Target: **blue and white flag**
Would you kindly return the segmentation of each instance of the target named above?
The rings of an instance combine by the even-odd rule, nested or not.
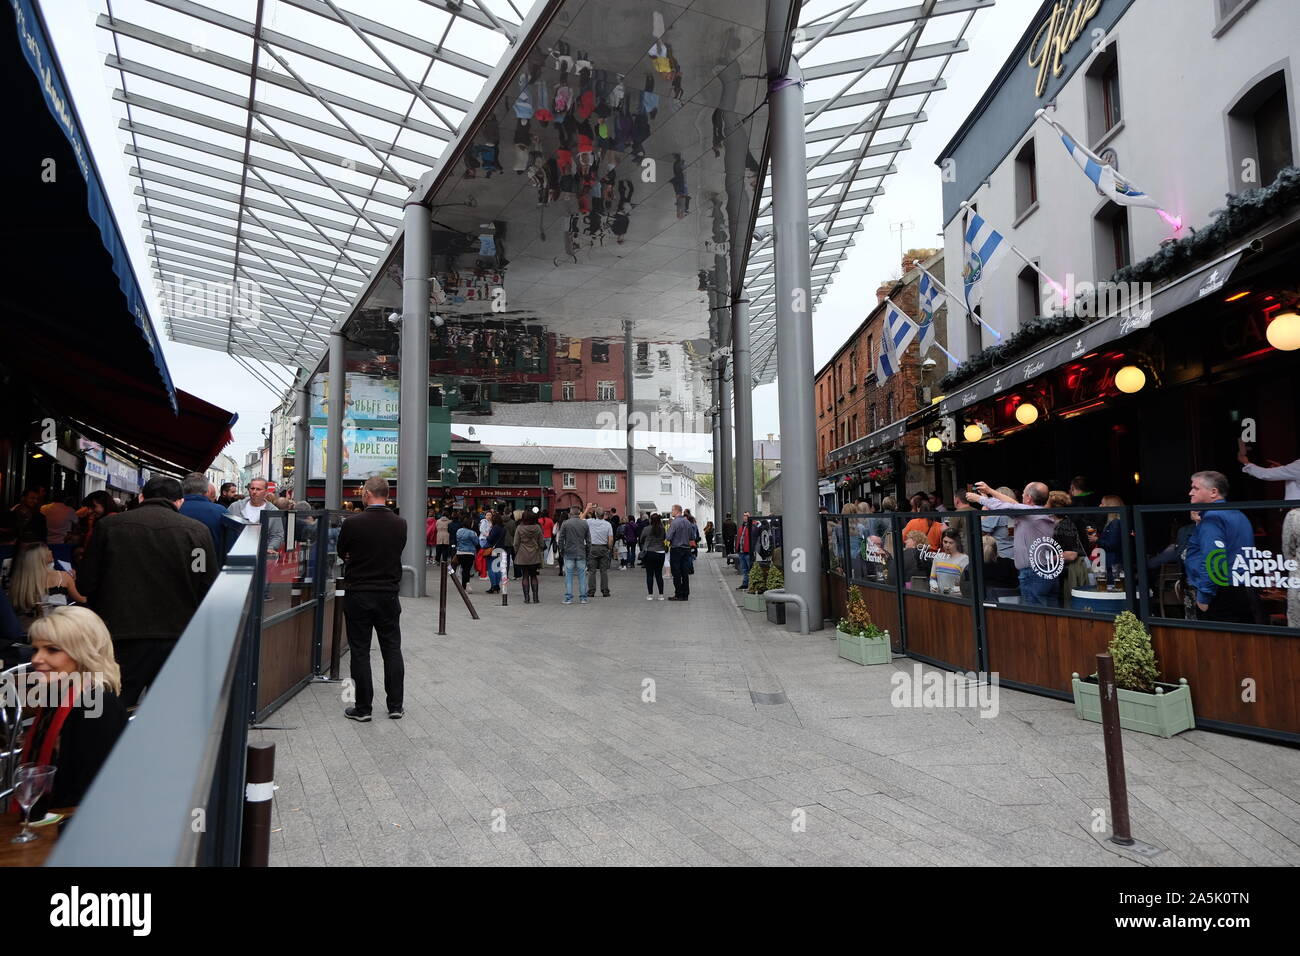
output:
[[[1161,208],[1157,202],[1119,174],[1115,169],[1079,143],[1058,123],[1044,113],[1040,113],[1040,117],[1057,131],[1068,153],[1101,194],[1118,204],[1128,206],[1144,206],[1156,209]]]
[[[886,314],[881,350],[877,362],[877,377],[882,383],[899,370],[902,355],[918,331],[916,324],[891,301],[885,300]]]
[[[934,320],[936,311],[943,302],[944,291],[925,269],[918,266],[921,276],[918,287],[921,321],[919,329],[919,354],[924,357],[935,341]]]
[[[963,251],[964,255],[963,282],[967,308],[972,313],[981,300],[982,292],[982,281],[992,270],[1008,250],[1009,245],[1001,234],[994,229],[977,213],[970,211],[963,239]]]

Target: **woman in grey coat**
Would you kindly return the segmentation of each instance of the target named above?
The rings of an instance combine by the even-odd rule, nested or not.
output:
[[[543,560],[543,540],[542,531],[536,515],[530,511],[525,511],[520,519],[513,536],[514,559],[515,565],[522,578],[524,599],[525,603],[540,603],[539,594],[539,570]]]

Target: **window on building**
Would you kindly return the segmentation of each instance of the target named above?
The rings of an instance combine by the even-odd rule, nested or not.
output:
[[[1039,289],[1038,274],[1027,264],[1019,273],[1017,279],[1017,314],[1019,325],[1023,327],[1039,315]]]
[[[660,480],[660,490],[661,494],[671,494],[673,489],[671,480]]]
[[[1094,244],[1098,278],[1109,278],[1115,271],[1131,264],[1131,247],[1129,233],[1127,208],[1114,203],[1109,203],[1096,215],[1094,223]]]
[[[564,472],[562,478],[562,489],[576,489],[576,474],[571,472]]]
[[[443,389],[440,384],[430,384],[428,392],[428,402],[430,407],[442,407],[444,403]]]
[[[500,484],[509,485],[540,485],[540,469],[514,466],[500,466],[498,470],[498,480]]]
[[[1234,192],[1272,184],[1281,169],[1294,163],[1291,131],[1291,119],[1284,72],[1279,70],[1262,80],[1241,96],[1228,112],[1229,146],[1235,180]]]
[[[592,362],[609,363],[609,343],[592,342],[592,353],[591,358]]]
[[[534,403],[538,401],[538,387],[536,383],[502,383],[496,386],[496,394],[497,400],[508,403]]]
[[[856,389],[858,377],[857,369],[856,352],[852,350],[849,355],[849,391]]]
[[[576,387],[574,382],[569,381],[562,383],[562,400],[567,401],[571,401],[575,399],[576,393]]]
[[[1213,0],[1216,14],[1216,25],[1211,35],[1218,37],[1224,32],[1253,4],[1255,0]]]
[[[851,416],[850,423],[851,427],[850,428],[849,440],[854,440],[859,436],[857,415],[855,414]]]
[[[669,351],[661,349],[658,352],[658,364],[661,369],[671,369],[671,361]]]
[[[875,374],[876,363],[875,356],[874,335],[868,334],[866,356],[868,364],[867,375],[869,377]]]
[[[873,404],[870,407],[870,428],[871,432],[876,431],[879,426],[877,405]]]
[[[1122,117],[1120,95],[1117,44],[1112,43],[1108,48],[1098,55],[1088,69],[1085,78],[1087,106],[1087,132],[1091,145],[1096,146],[1112,130],[1118,125]]]
[[[1021,148],[1015,160],[1016,215],[1018,219],[1030,212],[1037,203],[1036,162],[1035,141],[1032,139]]]
[[[458,462],[457,479],[458,483],[471,484],[478,484],[481,480],[481,463],[473,460],[462,460]]]
[[[615,381],[605,381],[598,381],[597,398],[600,401],[615,401]]]
[[[617,476],[614,474],[600,474],[598,477],[598,491],[611,493],[617,491]]]
[[[442,457],[439,455],[429,455],[427,461],[427,479],[432,481],[439,482],[443,481],[442,467]]]
[[[659,398],[661,402],[671,402],[672,392],[671,388],[667,387],[660,387],[659,392]]]

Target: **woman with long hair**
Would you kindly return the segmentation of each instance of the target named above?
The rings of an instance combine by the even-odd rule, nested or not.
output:
[[[24,740],[21,762],[57,767],[51,791],[32,809],[42,815],[47,807],[68,807],[78,805],[127,723],[127,714],[120,701],[121,677],[107,627],[95,612],[79,607],[59,607],[33,623],[28,636],[34,649],[31,679],[46,684],[46,705],[35,709],[32,725]]]
[[[14,569],[10,580],[9,593],[11,604],[20,616],[33,617],[37,614],[38,606],[45,603],[65,604],[70,603],[85,604],[86,600],[76,589],[75,572],[56,569],[51,551],[44,543],[35,542],[22,546],[14,562]]]
[[[520,572],[525,603],[540,603],[539,592],[539,572],[543,559],[544,541],[538,517],[532,511],[524,510],[515,531],[513,541],[515,568]]]
[[[963,552],[960,531],[950,528],[943,531],[941,541],[941,551],[935,555],[931,565],[930,591],[946,594],[960,594],[961,582],[969,565],[969,556]]]
[[[654,587],[657,583],[659,600],[665,600],[664,590],[663,567],[666,555],[666,534],[661,517],[657,512],[650,516],[649,523],[643,528],[639,537],[638,544],[643,556],[643,560],[646,576],[647,600],[652,600],[656,597]]]
[[[81,543],[82,547],[88,546],[96,524],[100,520],[108,515],[119,513],[120,509],[116,500],[103,489],[92,493],[85,498],[82,509],[79,515],[82,519],[85,530]]]
[[[1124,507],[1124,503],[1121,497],[1116,495],[1105,495],[1100,502],[1101,506],[1112,510],[1106,514],[1105,523],[1097,542],[1105,557],[1106,577],[1108,584],[1114,580],[1117,572],[1122,570],[1124,545],[1120,515],[1116,509]]]

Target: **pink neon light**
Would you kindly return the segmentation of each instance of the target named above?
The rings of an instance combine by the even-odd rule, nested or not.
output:
[[[1164,209],[1157,209],[1158,214],[1165,220],[1176,234],[1182,230],[1183,226],[1181,217],[1172,217]]]

